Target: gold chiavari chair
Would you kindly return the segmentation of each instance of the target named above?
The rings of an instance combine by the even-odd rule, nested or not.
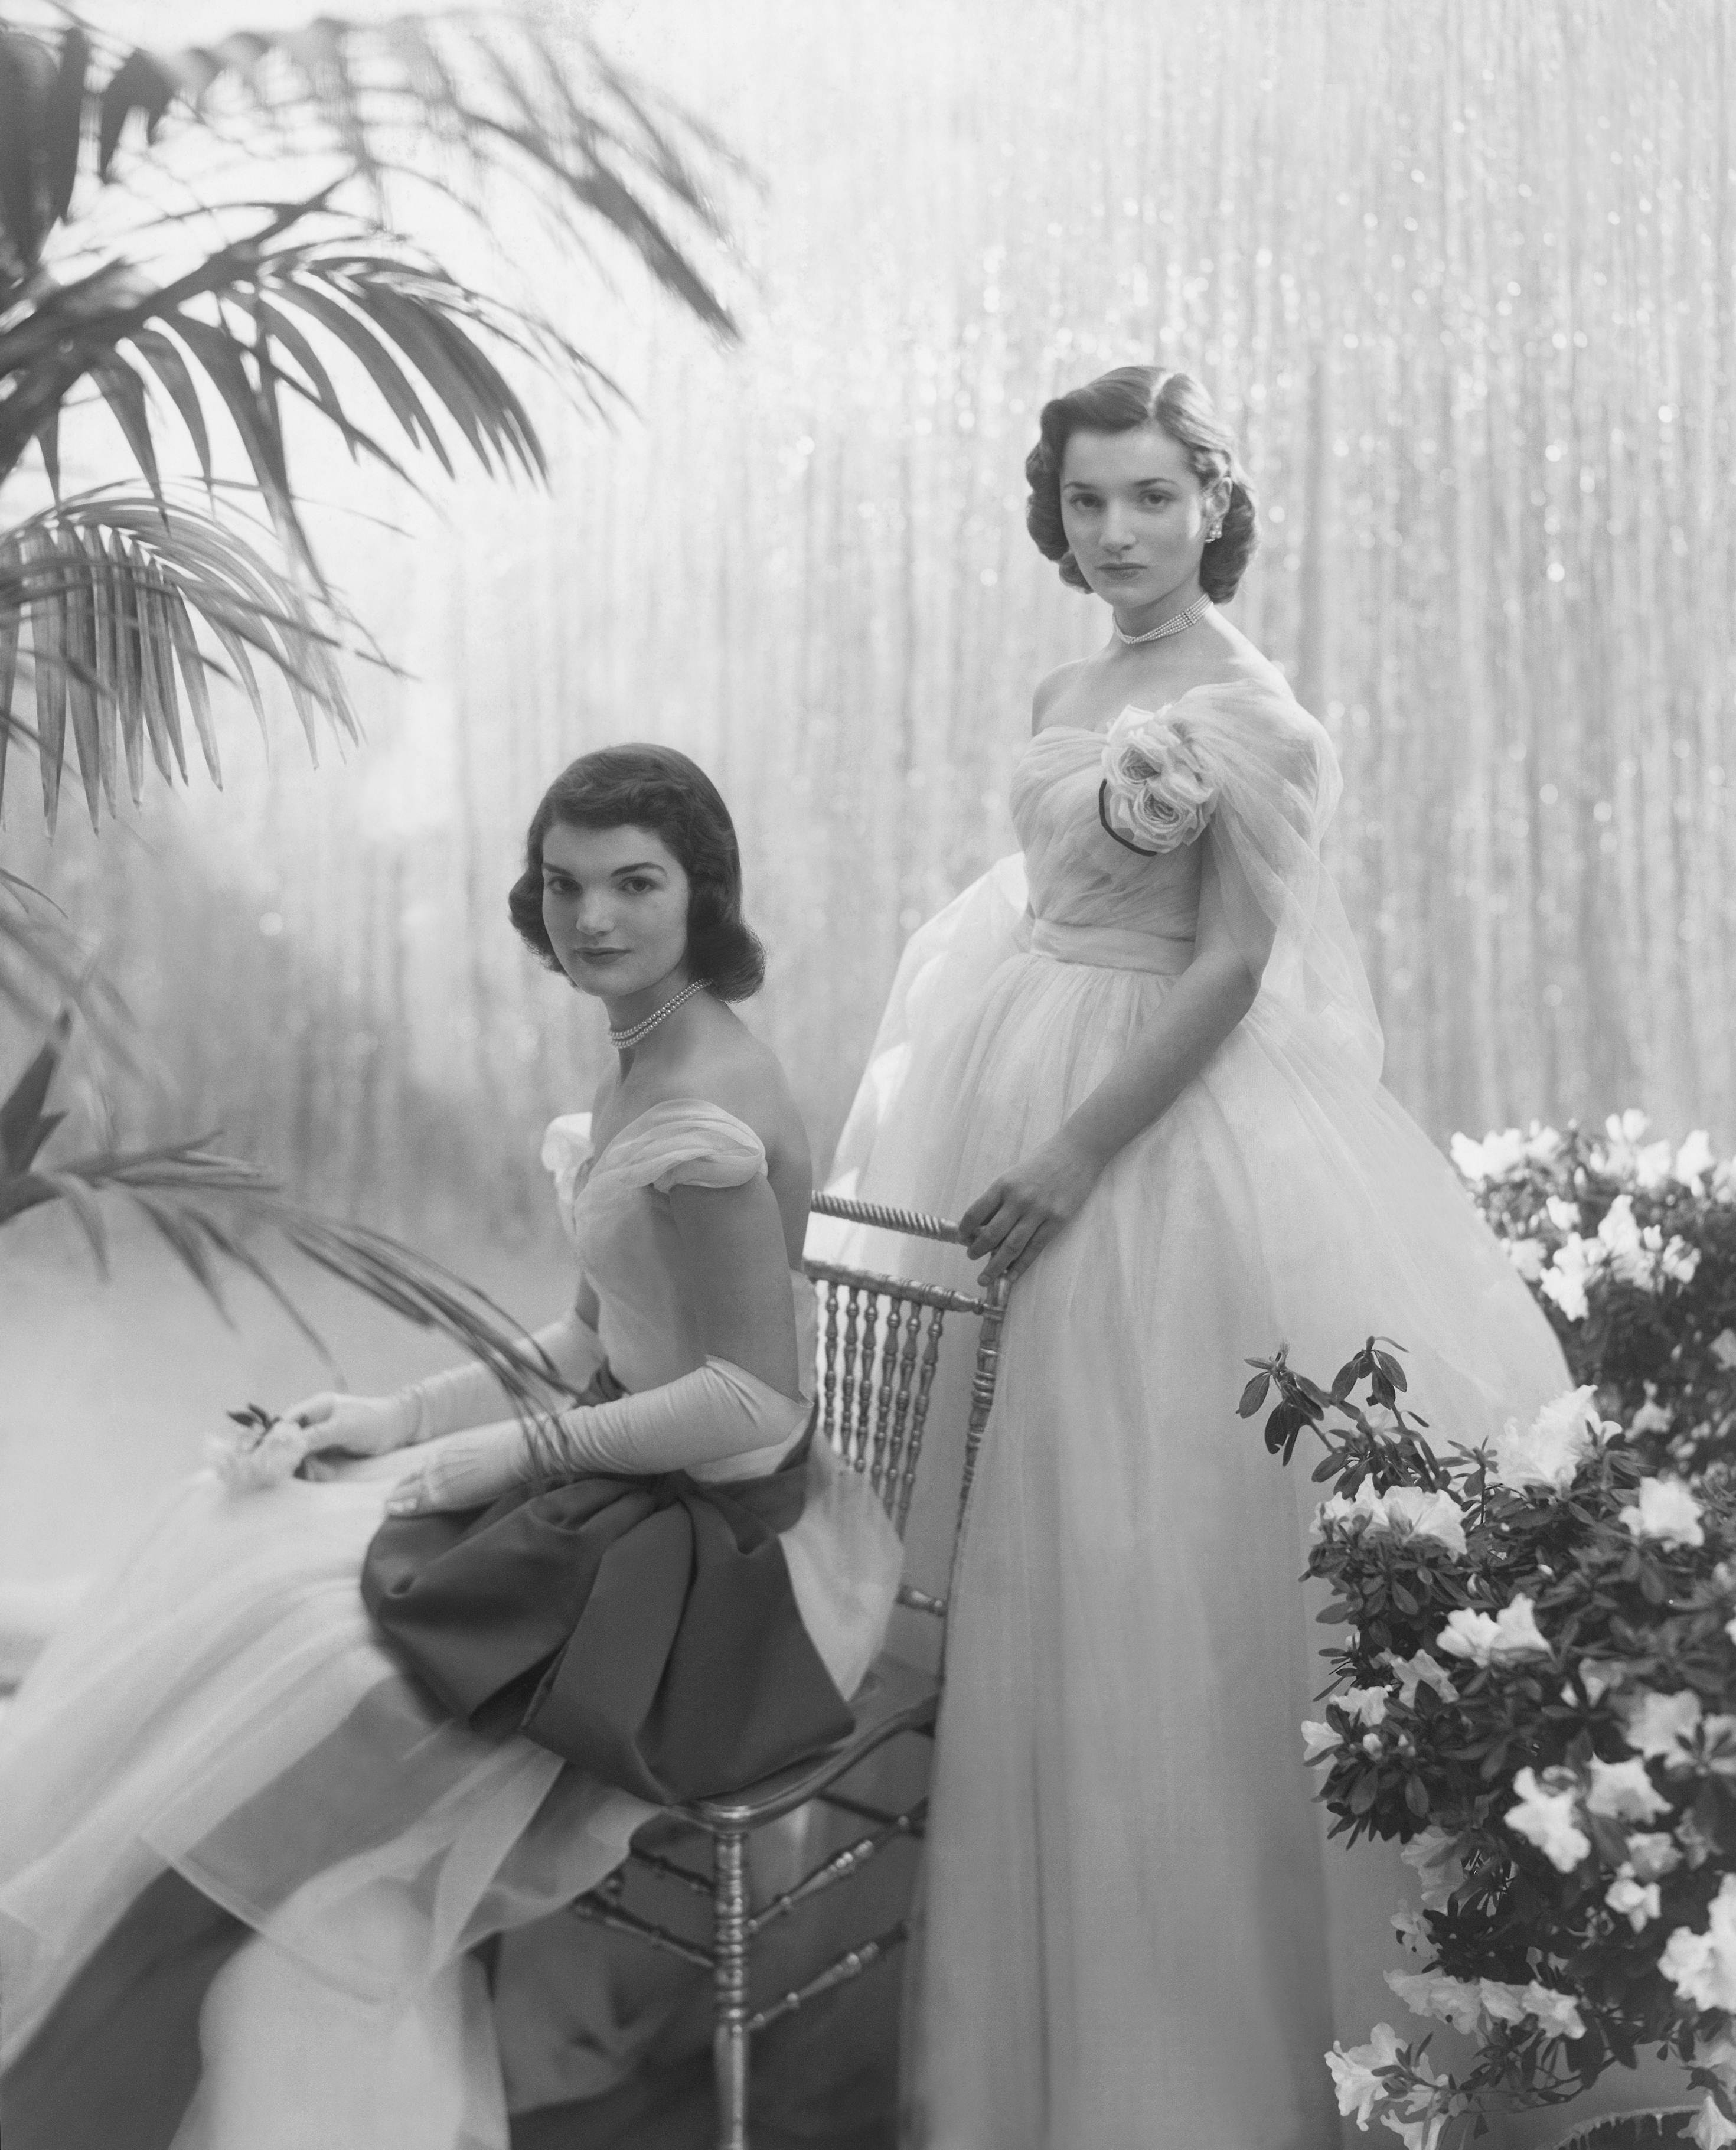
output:
[[[941,1647],[933,1675],[884,1655],[853,1699],[855,1724],[849,1737],[825,1754],[739,1793],[672,1809],[670,1815],[710,1840],[710,1873],[635,1847],[624,1868],[570,1906],[571,1912],[706,1968],[712,1976],[719,2150],[745,2150],[751,2042],[758,2032],[886,1959],[909,1937],[906,1919],[841,1953],[796,1989],[751,2003],[754,1945],[770,1926],[861,1870],[888,1844],[921,1839],[926,1799],[887,1809],[840,1791],[840,1780],[897,1737],[932,1738],[940,1701],[950,1582],[981,1442],[993,1400],[1006,1296],[1004,1279],[978,1296],[811,1258],[804,1265],[821,1295],[817,1436],[829,1440],[842,1461],[870,1480],[901,1541],[910,1516],[946,1320],[951,1315],[977,1324],[946,1594],[900,1585],[899,1602],[937,1623]],[[816,1799],[865,1822],[865,1833],[754,1910],[750,1850],[756,1833]],[[711,1899],[711,1939],[708,1947],[628,1908],[624,1899],[632,1870]],[[957,1243],[957,1225],[934,1216],[821,1194],[815,1197],[814,1213],[911,1237]]]

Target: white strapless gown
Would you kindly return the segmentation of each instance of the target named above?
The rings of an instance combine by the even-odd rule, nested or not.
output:
[[[1307,1446],[1285,1472],[1234,1411],[1249,1357],[1287,1340],[1298,1367],[1326,1379],[1372,1330],[1405,1345],[1413,1400],[1435,1424],[1475,1441],[1567,1385],[1555,1340],[1446,1163],[1378,1083],[1378,1037],[1353,950],[1314,851],[1337,785],[1326,736],[1277,685],[1259,680],[1188,698],[1206,750],[1222,758],[1218,833],[1279,933],[1262,997],[1177,1102],[1113,1162],[1077,1218],[1012,1289],[998,1391],[966,1526],[950,1638],[905,2065],[910,2150],[1321,2150],[1340,2136],[1324,2052],[1404,2012],[1380,1978],[1396,1956],[1386,1921],[1410,1877],[1386,1852],[1327,1847],[1298,1729],[1325,1676],[1299,1577],[1314,1501]],[[1011,799],[1023,855],[992,871],[912,938],[840,1153],[834,1189],[953,1215],[1065,1121],[1162,1004],[1191,956],[1204,843],[1140,858],[1105,834],[1097,812],[1102,738],[1061,726],[1040,733],[1020,759]],[[968,1284],[963,1254],[904,1242],[891,1265]],[[885,1238],[840,1231],[835,1248],[886,1264]],[[940,1540],[912,1547],[913,1567],[942,1559]]]
[[[487,1742],[446,1718],[378,1643],[357,1589],[361,1560],[402,1457],[386,1457],[346,1480],[233,1494],[206,1471],[173,1494],[127,1562],[48,1648],[0,1725],[0,2067],[23,2052],[93,1951],[149,1884],[170,1866],[256,1930],[212,1982],[199,2021],[204,2071],[173,2150],[505,2150],[508,2121],[495,2032],[474,1944],[542,1918],[612,1871],[654,1808],[585,1775],[524,1739]],[[600,1299],[613,1365],[629,1388],[668,1380],[699,1362],[664,1259],[668,1187],[678,1179],[729,1185],[765,1167],[753,1131],[713,1106],[679,1100],[629,1126],[593,1173],[584,1119],[557,1122],[546,1151],[564,1218]],[[815,1444],[805,1514],[783,1540],[800,1612],[835,1683],[851,1693],[880,1648],[896,1584],[901,1550],[870,1488]],[[283,1804],[251,1803],[299,1767],[308,1777],[292,1846],[283,1842]],[[551,2096],[560,2088],[558,2061],[538,2058]],[[812,1339],[812,1294],[794,1279]]]

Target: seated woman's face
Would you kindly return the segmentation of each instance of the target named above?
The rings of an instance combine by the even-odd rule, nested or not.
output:
[[[659,983],[684,963],[690,884],[680,864],[656,833],[633,825],[594,830],[558,823],[548,829],[542,843],[542,919],[552,947],[567,973],[579,990],[613,1000],[625,997]]]

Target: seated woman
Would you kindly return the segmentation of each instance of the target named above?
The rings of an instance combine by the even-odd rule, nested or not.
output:
[[[672,749],[625,745],[584,756],[556,780],[532,818],[511,915],[542,959],[604,1003],[619,1056],[589,1115],[554,1121],[543,1150],[583,1271],[576,1308],[537,1340],[583,1404],[527,1430],[481,1367],[462,1366],[385,1398],[315,1395],[280,1420],[257,1451],[183,1486],[122,1568],[45,1653],[0,1729],[0,2124],[14,2150],[501,2150],[507,2107],[478,1942],[542,1919],[615,1868],[635,1830],[670,1801],[735,1789],[836,1739],[882,1639],[896,1585],[900,1548],[870,1489],[811,1438],[814,1299],[799,1267],[811,1181],[806,1138],[779,1064],[725,1005],[758,987],[763,957],[741,918],[739,858],[726,807],[700,769]]]

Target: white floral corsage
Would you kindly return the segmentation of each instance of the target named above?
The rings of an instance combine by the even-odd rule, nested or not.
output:
[[[1129,705],[1113,720],[1103,751],[1099,813],[1107,832],[1133,848],[1151,853],[1164,852],[1197,840],[1209,823],[1219,786],[1214,764],[1185,716],[1177,716],[1170,706],[1154,712]]]
[[[228,1413],[236,1431],[213,1435],[206,1444],[206,1461],[230,1491],[240,1492],[262,1490],[276,1485],[293,1476],[309,1451],[308,1431],[295,1419],[273,1417],[260,1406],[250,1404],[242,1411]]]

